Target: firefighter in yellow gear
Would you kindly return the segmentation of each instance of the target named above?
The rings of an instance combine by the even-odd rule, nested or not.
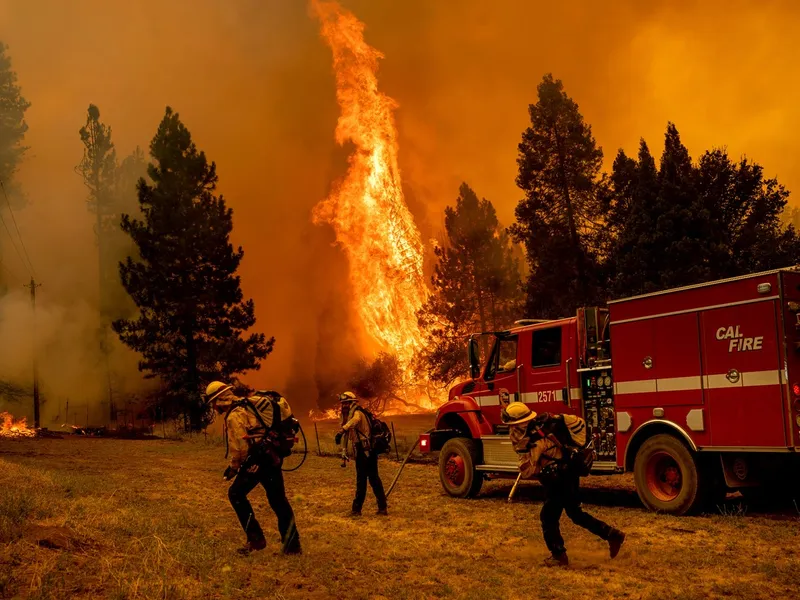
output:
[[[376,514],[383,516],[388,516],[387,499],[378,469],[378,455],[372,451],[370,441],[371,429],[369,419],[359,404],[356,395],[350,391],[340,394],[339,399],[342,410],[342,426],[335,436],[336,443],[340,444],[344,436],[343,450],[346,454],[349,445],[352,449],[355,458],[356,470],[356,492],[351,509],[351,516],[360,516],[366,496],[366,489],[368,480],[375,495],[378,509]]]
[[[511,402],[501,413],[502,421],[509,425],[509,432],[512,444],[519,457],[519,469],[524,478],[538,478],[545,489],[545,501],[539,514],[545,543],[551,554],[545,561],[548,565],[568,566],[569,562],[560,527],[561,514],[565,511],[573,522],[608,542],[611,559],[616,557],[625,539],[625,534],[585,512],[582,508],[579,495],[579,474],[567,459],[566,453],[571,445],[585,443],[586,437],[586,424],[582,419],[573,415],[553,415],[546,413],[538,415],[522,402]]]
[[[230,452],[230,462],[223,475],[226,481],[234,480],[228,491],[229,500],[247,537],[246,545],[239,552],[244,554],[266,548],[266,540],[247,496],[260,483],[264,489],[270,506],[277,516],[282,543],[282,551],[286,554],[299,554],[301,550],[299,535],[296,528],[293,510],[286,496],[282,470],[282,459],[268,446],[260,446],[268,432],[274,425],[271,410],[263,411],[257,416],[244,399],[236,396],[231,385],[216,381],[208,385],[206,392],[206,401],[211,404],[217,413],[224,415],[224,434],[226,438],[226,458]],[[291,409],[283,397],[277,400],[281,419],[291,416]]]

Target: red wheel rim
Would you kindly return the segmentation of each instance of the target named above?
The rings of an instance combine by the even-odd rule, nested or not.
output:
[[[463,458],[456,454],[452,454],[447,457],[444,468],[444,474],[449,483],[456,487],[460,486],[465,481],[465,466]]]
[[[682,473],[680,467],[675,459],[671,455],[662,451],[652,454],[648,460],[646,467],[646,480],[649,491],[660,501],[667,502],[674,500],[678,497],[682,488]]]

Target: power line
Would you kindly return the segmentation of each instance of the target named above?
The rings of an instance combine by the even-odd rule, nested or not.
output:
[[[31,274],[35,276],[36,272],[30,259],[22,237],[16,221],[10,201],[2,180],[0,180],[0,189],[2,189],[7,204],[21,245],[27,260],[26,271],[29,265]],[[4,226],[11,239],[15,249],[23,264],[25,267],[25,263],[15,244],[8,228],[0,213],[0,220],[2,220]]]

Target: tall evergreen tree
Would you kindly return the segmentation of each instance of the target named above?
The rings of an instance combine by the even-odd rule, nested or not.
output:
[[[83,158],[76,169],[83,179],[88,191],[87,207],[95,216],[95,235],[98,252],[98,307],[100,318],[99,343],[108,381],[108,401],[111,422],[116,422],[116,405],[110,357],[112,350],[109,335],[112,319],[132,316],[135,308],[120,282],[118,267],[119,261],[130,255],[133,249],[133,244],[129,236],[125,235],[120,226],[122,213],[138,210],[136,198],[136,185],[139,179],[146,175],[146,165],[143,152],[138,148],[119,165],[110,127],[100,122],[100,111],[95,105],[89,104],[86,122],[79,132],[84,148]]]
[[[22,95],[20,87],[17,82],[17,73],[11,69],[11,59],[7,52],[8,47],[0,41],[0,186],[0,202],[5,205],[7,197],[12,206],[16,207],[23,203],[23,193],[14,176],[28,148],[22,144],[28,127],[25,121],[25,114],[30,105]],[[8,287],[6,279],[6,269],[0,269],[0,295],[5,294]]]
[[[597,145],[576,104],[564,91],[562,82],[548,73],[538,87],[538,102],[529,107],[531,126],[524,132],[519,147],[517,184],[526,194],[516,209],[517,222],[509,229],[515,239],[525,245],[530,269],[526,309],[531,316],[554,317],[572,313],[577,306],[595,301],[598,295],[598,236],[603,219],[603,199],[604,181],[601,175],[602,151]]]
[[[138,196],[142,219],[123,216],[122,229],[131,236],[138,249],[138,258],[129,257],[120,267],[122,283],[139,309],[138,318],[116,320],[113,327],[124,343],[141,354],[140,368],[149,377],[158,376],[166,385],[170,401],[181,409],[188,426],[199,428],[203,423],[202,385],[213,379],[236,380],[236,374],[261,367],[259,361],[272,351],[274,340],[259,333],[244,335],[255,323],[253,300],[244,300],[236,272],[243,256],[242,248],[234,249],[229,240],[232,227],[232,212],[222,197],[214,194],[217,182],[216,169],[196,147],[177,113],[168,108],[150,147],[151,163],[148,170],[152,185],[143,180],[139,181]]]
[[[103,323],[110,321],[111,308],[108,301],[109,289],[115,280],[116,263],[121,257],[112,258],[107,249],[109,236],[115,226],[118,227],[120,215],[115,213],[115,199],[117,168],[116,151],[111,136],[111,128],[100,122],[100,110],[95,105],[89,104],[86,123],[78,132],[84,147],[83,159],[76,169],[82,176],[88,191],[87,206],[96,218],[95,229],[99,266],[99,309]]]
[[[612,288],[614,296],[624,296],[651,290],[658,284],[660,263],[657,254],[664,252],[658,246],[656,231],[661,210],[658,204],[659,195],[658,172],[654,159],[645,141],[641,139],[638,160],[630,159],[621,149],[616,157],[610,179],[613,190],[611,207],[608,214],[608,224],[613,233],[613,248],[608,259],[612,273]]]
[[[621,150],[615,161],[611,178],[613,197],[607,222],[615,240],[609,262],[613,267],[613,290],[615,296],[627,296],[744,274],[755,271],[793,264],[800,258],[800,242],[793,227],[784,225],[780,220],[789,194],[775,179],[764,179],[762,167],[743,159],[738,163],[731,161],[724,149],[705,152],[698,165],[693,164],[675,126],[669,123],[665,137],[665,148],[658,171],[645,142],[641,142],[638,160],[629,159]]]
[[[119,276],[118,262],[126,257],[135,255],[136,247],[131,238],[121,228],[122,215],[127,214],[135,218],[141,217],[138,200],[137,186],[139,181],[147,178],[148,167],[144,152],[137,146],[132,153],[124,158],[117,167],[116,171],[113,219],[109,224],[111,228],[109,232],[107,252],[114,262],[114,279],[110,289],[108,301],[113,308],[113,314],[115,318],[128,318],[135,313],[136,308],[130,297],[122,286]]]
[[[30,105],[22,95],[20,87],[17,82],[17,73],[11,69],[11,58],[7,53],[8,48],[0,41],[0,179],[10,198],[20,198],[20,192],[14,180],[15,173],[24,155],[28,148],[22,144],[28,127],[25,121],[25,114]]]
[[[434,381],[449,383],[466,372],[468,368],[464,346],[464,337],[476,331],[495,330],[509,326],[519,314],[520,304],[519,265],[513,254],[511,242],[498,221],[493,205],[486,199],[481,200],[467,184],[462,183],[455,207],[445,208],[445,239],[443,244],[435,249],[437,261],[432,279],[433,293],[419,314],[420,325],[431,332],[431,343],[421,352],[420,359],[423,368]]]
[[[723,148],[705,152],[697,165],[698,179],[698,192],[711,217],[714,247],[714,256],[711,264],[714,278],[730,277],[748,273],[796,264],[800,258],[800,240],[794,226],[783,224],[784,211],[787,205],[789,193],[775,178],[765,179],[763,172],[763,167],[744,158],[734,163]]]
[[[655,206],[660,211],[656,223],[656,248],[662,251],[657,254],[660,274],[659,288],[674,287],[707,281],[713,276],[712,263],[713,245],[710,215],[699,194],[696,175],[688,150],[680,140],[680,136],[674,124],[669,123],[665,137],[665,147],[662,155],[658,177],[659,192]]]

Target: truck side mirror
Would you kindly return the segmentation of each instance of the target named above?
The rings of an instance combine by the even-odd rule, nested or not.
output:
[[[468,344],[468,355],[470,367],[470,375],[473,380],[478,378],[480,375],[479,348],[477,340],[474,338],[470,338]]]

